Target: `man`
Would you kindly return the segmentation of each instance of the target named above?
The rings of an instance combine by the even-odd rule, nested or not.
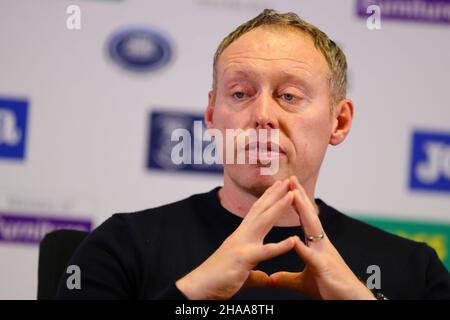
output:
[[[272,145],[265,153],[270,157],[277,156],[279,170],[273,175],[262,175],[260,170],[264,163],[242,164],[224,163],[224,186],[168,205],[136,213],[114,215],[93,232],[78,249],[70,263],[81,267],[81,290],[69,290],[66,285],[67,274],[61,280],[58,298],[216,299],[304,299],[375,299],[384,296],[388,298],[450,298],[450,275],[430,247],[389,234],[346,216],[313,196],[321,164],[328,146],[342,143],[349,132],[353,115],[353,104],[346,96],[346,60],[342,50],[322,32],[292,13],[278,14],[272,10],[264,10],[260,15],[242,25],[222,41],[214,57],[213,87],[205,116],[206,126],[224,132],[228,129],[278,130],[278,153]],[[366,287],[367,269],[372,266],[380,269],[380,280],[374,292]]]

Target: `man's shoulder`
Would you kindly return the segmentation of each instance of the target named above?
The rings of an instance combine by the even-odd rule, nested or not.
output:
[[[341,239],[348,243],[349,242],[358,242],[365,247],[366,250],[370,248],[387,250],[391,249],[396,252],[399,250],[406,250],[408,251],[416,249],[419,247],[425,247],[424,243],[417,242],[413,240],[405,238],[382,229],[363,221],[356,217],[350,216],[326,204],[333,216],[333,226]]]
[[[333,218],[333,224],[330,239],[342,256],[351,262],[356,270],[363,274],[365,272],[365,268],[370,265],[377,265],[384,270],[385,275],[392,278],[401,277],[410,278],[419,274],[424,276],[430,262],[435,263],[439,263],[437,255],[434,249],[422,242],[417,242],[386,231],[353,217],[347,215],[331,207],[330,214]]]
[[[182,224],[191,219],[198,213],[202,203],[207,199],[211,192],[194,194],[182,199],[162,205],[133,212],[115,213],[111,218],[136,227],[141,228],[161,227],[161,224],[165,225],[168,224],[172,225]]]
[[[448,298],[450,286],[449,273],[439,258],[435,250],[425,243],[411,240],[388,232],[355,218],[342,213],[335,209],[330,207],[329,215],[333,217],[334,228],[331,233],[334,239],[330,239],[355,273],[362,279],[367,279],[371,271],[367,271],[370,266],[376,266],[383,276],[382,292],[390,298],[414,299],[433,298]]]

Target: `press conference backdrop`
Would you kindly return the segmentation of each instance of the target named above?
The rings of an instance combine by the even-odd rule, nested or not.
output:
[[[436,249],[441,259],[450,267],[449,239],[450,235],[450,107],[448,98],[450,85],[450,1],[376,1],[382,15],[377,20],[377,8],[367,10],[374,1],[350,0],[331,1],[303,0],[181,0],[177,1],[117,0],[90,1],[39,0],[0,0],[0,299],[35,299],[37,289],[38,243],[47,232],[61,228],[91,230],[114,213],[133,211],[156,206],[209,190],[221,183],[220,167],[200,165],[175,165],[170,162],[171,129],[183,127],[192,130],[192,121],[201,118],[207,104],[207,93],[211,86],[213,55],[218,44],[234,27],[253,17],[264,8],[292,11],[321,28],[343,48],[349,61],[349,96],[355,104],[355,120],[350,135],[343,145],[329,148],[319,180],[317,196],[339,209],[397,234],[428,243]]]

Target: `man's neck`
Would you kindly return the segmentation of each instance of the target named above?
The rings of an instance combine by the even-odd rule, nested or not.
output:
[[[244,218],[254,203],[258,198],[249,192],[234,184],[235,183],[225,176],[224,179],[224,186],[219,190],[218,195],[221,205],[230,212],[242,218]],[[296,226],[300,226],[299,215],[292,205],[287,212],[281,216],[274,226],[279,226],[283,227]],[[305,184],[303,187],[311,200],[318,214],[319,210],[314,200],[314,188],[308,188],[308,184]]]

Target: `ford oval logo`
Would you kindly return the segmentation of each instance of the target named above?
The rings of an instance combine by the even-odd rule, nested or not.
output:
[[[128,28],[113,34],[109,42],[108,50],[111,57],[115,61],[120,65],[128,69],[135,71],[150,71],[158,69],[167,64],[170,60],[172,56],[172,49],[170,43],[165,37],[153,30],[146,28]]]

